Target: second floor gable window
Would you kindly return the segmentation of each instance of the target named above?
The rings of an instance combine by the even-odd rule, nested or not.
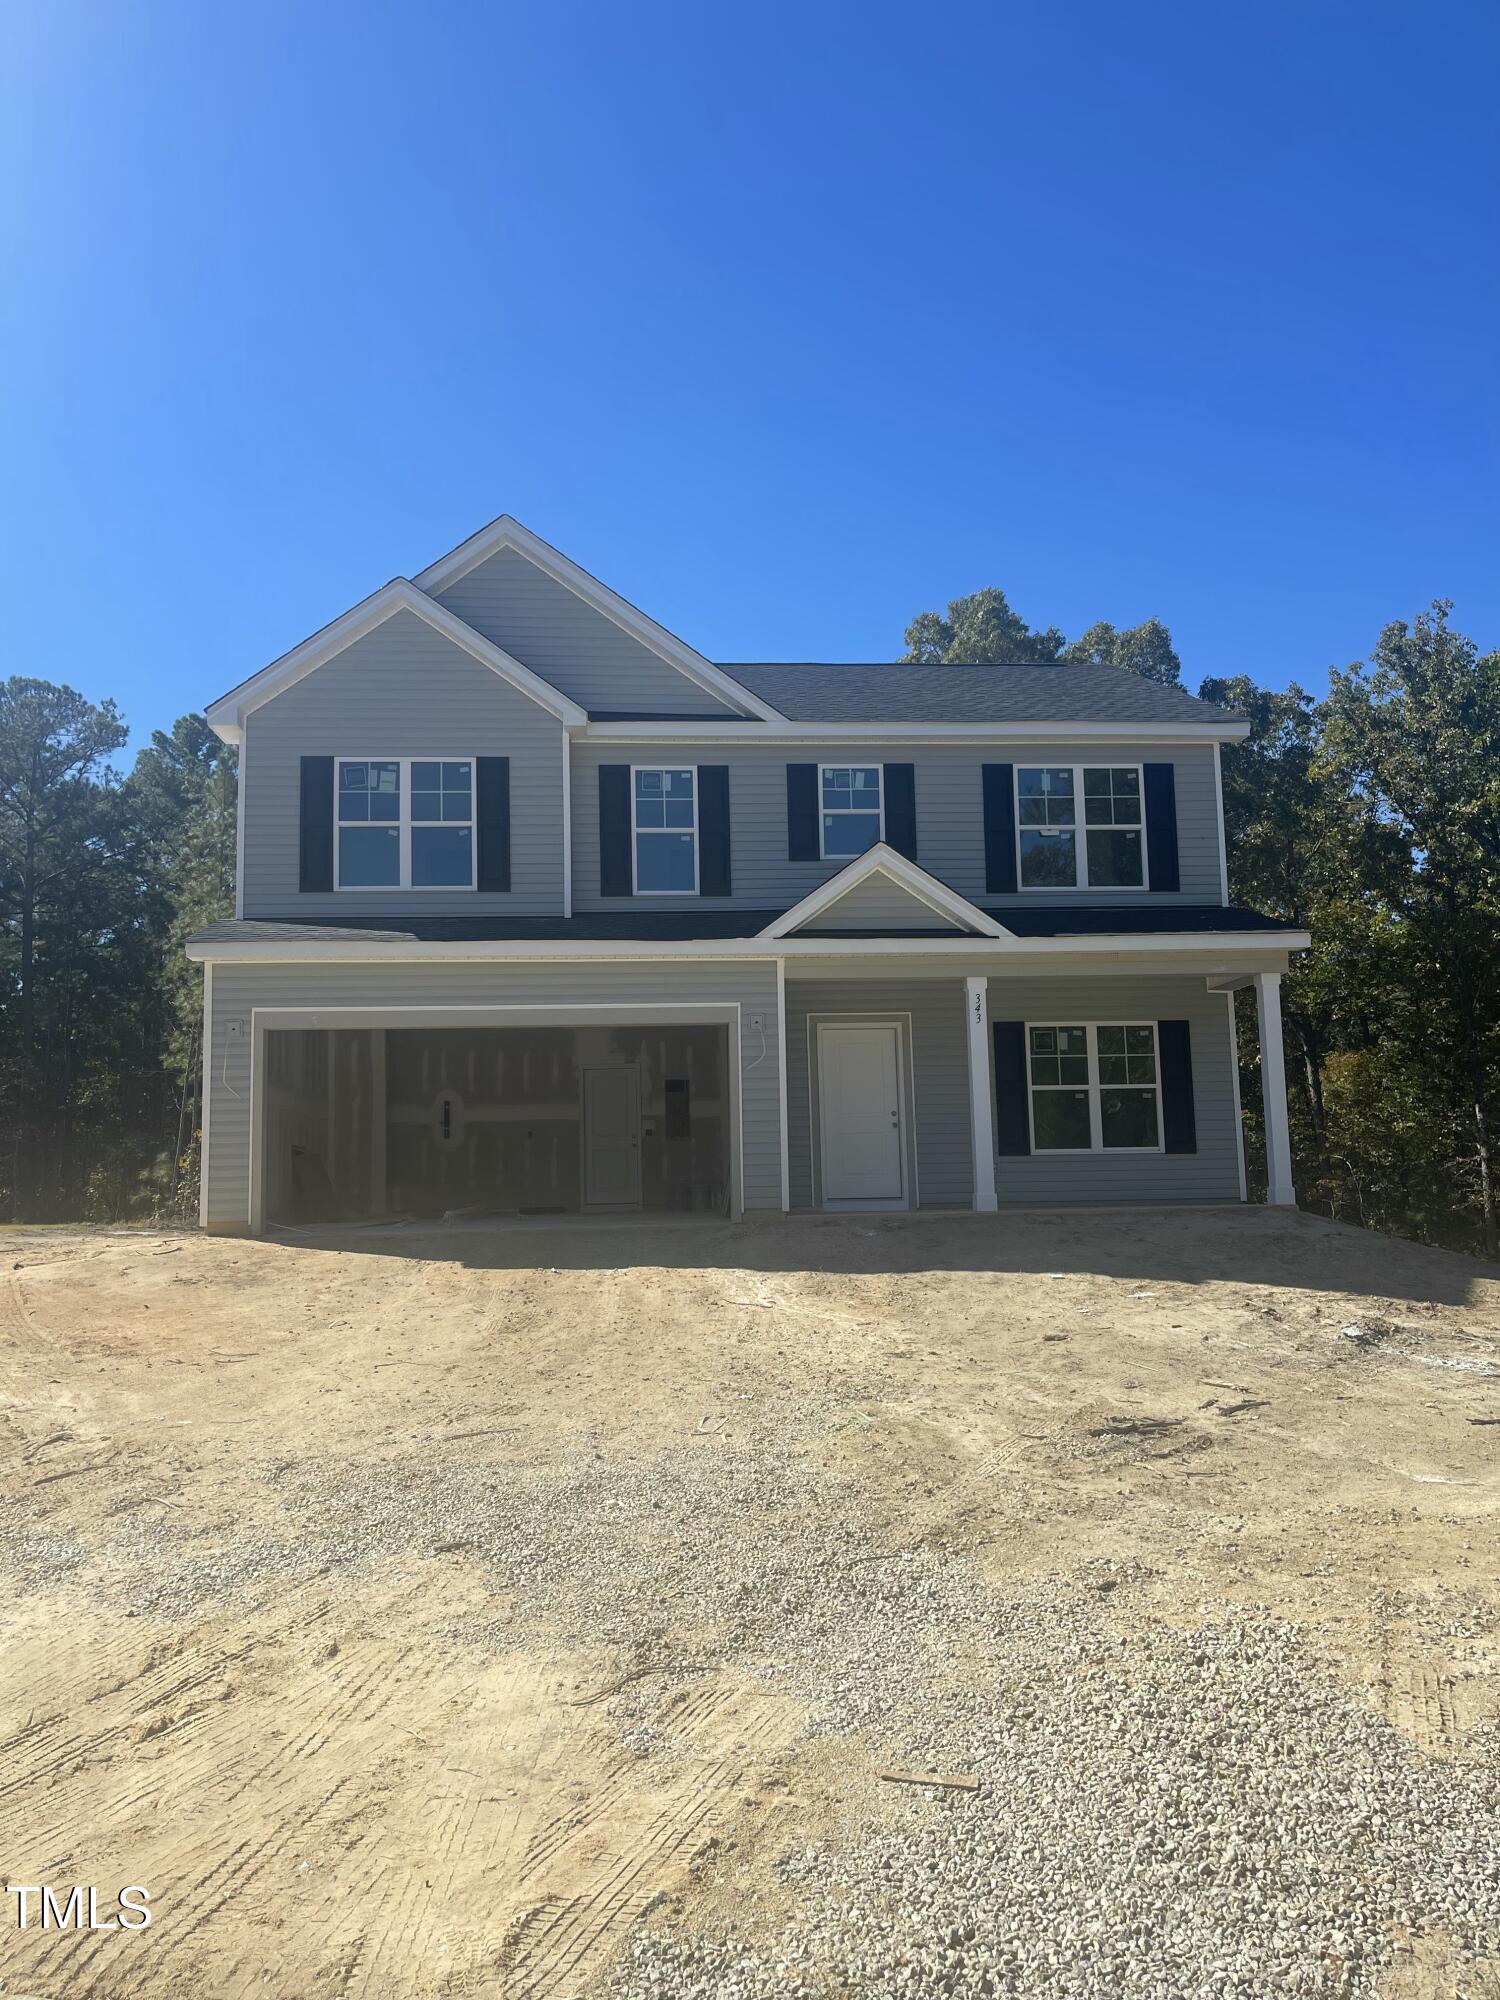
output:
[[[692,768],[635,768],[633,772],[633,822],[634,886],[637,894],[697,894],[698,886],[696,771]]]
[[[336,887],[343,890],[378,888],[466,890],[474,887],[473,765],[471,760],[395,759],[336,759]]]
[[[1022,889],[1146,887],[1140,767],[1021,767],[1016,772],[1019,833],[1019,881]]]
[[[823,858],[845,860],[858,856],[880,841],[883,835],[881,769],[878,765],[869,767],[847,766],[820,766],[821,850]]]

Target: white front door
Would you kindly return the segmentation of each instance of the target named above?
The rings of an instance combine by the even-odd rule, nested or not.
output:
[[[899,1031],[894,1022],[855,1026],[820,1025],[818,1031],[819,1106],[821,1131],[822,1197],[825,1202],[904,1203],[906,1188]]]
[[[584,1070],[584,1156],[583,1201],[586,1208],[634,1208],[640,1205],[641,1189],[639,1076],[635,1066],[616,1066]]]

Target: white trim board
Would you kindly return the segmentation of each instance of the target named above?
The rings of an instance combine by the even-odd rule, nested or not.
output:
[[[238,742],[248,717],[264,704],[322,666],[402,610],[413,614],[569,727],[581,727],[588,721],[585,709],[433,600],[408,579],[396,578],[255,675],[205,707],[205,717],[223,741]]]
[[[1007,960],[1105,958],[1130,963],[1181,954],[1196,972],[1207,954],[1249,960],[1238,973],[1210,965],[1209,972],[1238,979],[1311,943],[1307,931],[1245,934],[1232,932],[1127,936],[1108,934],[1084,937],[944,936],[913,938],[763,937],[728,940],[456,941],[348,941],[321,938],[305,941],[226,941],[185,945],[186,955],[194,962],[255,962],[262,963],[509,962],[759,960],[789,958],[878,960],[894,956],[932,960],[979,959],[979,970],[1001,972]]]
[[[472,1006],[408,1004],[362,1006],[252,1006],[250,1013],[248,1224],[251,1235],[264,1234],[265,1150],[263,1107],[259,1101],[264,1067],[264,1036],[269,1032],[294,1029],[462,1027],[593,1026],[602,1022],[628,1026],[648,1026],[669,1020],[686,1025],[724,1025],[727,1035],[729,1099],[733,1135],[729,1149],[731,1220],[743,1218],[744,1165],[741,1002],[721,1002],[633,1004],[589,1003]]]
[[[947,921],[975,935],[994,940],[1016,941],[1003,925],[883,841],[870,848],[808,894],[758,934],[764,939],[784,939],[833,907],[855,889],[878,874]]]
[[[420,572],[415,580],[418,587],[431,594],[450,587],[494,555],[508,548],[516,552],[702,689],[730,707],[767,721],[783,719],[778,711],[718,667],[508,514],[503,514]]]

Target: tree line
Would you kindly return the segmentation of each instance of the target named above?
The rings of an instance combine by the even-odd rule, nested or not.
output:
[[[1414,620],[1386,625],[1367,659],[1332,673],[1328,696],[1259,687],[1249,676],[1204,679],[1198,694],[1248,715],[1251,737],[1222,751],[1231,899],[1311,931],[1314,946],[1294,963],[1282,990],[1295,1174],[1301,1204],[1337,1218],[1459,1249],[1500,1257],[1500,651],[1481,654],[1440,601]],[[181,951],[187,932],[233,909],[236,758],[195,714],[154,735],[123,776],[111,761],[128,734],[117,708],[40,680],[0,682],[0,1216],[15,1220],[87,1220],[195,1214],[201,1117],[201,975]],[[908,660],[960,664],[984,661],[1112,665],[1167,685],[1181,685],[1181,662],[1160,620],[1125,629],[1098,622],[1071,644],[1056,627],[1033,631],[995,588],[918,616],[907,630]],[[1263,1163],[1254,1009],[1240,996],[1240,1052],[1251,1176]]]
[[[188,931],[233,909],[237,758],[196,714],[154,734],[123,777],[110,761],[127,740],[127,727],[114,702],[91,703],[69,687],[14,677],[0,684],[0,1217],[16,1221],[99,1220],[196,1215],[201,1092],[201,972],[182,953]]]

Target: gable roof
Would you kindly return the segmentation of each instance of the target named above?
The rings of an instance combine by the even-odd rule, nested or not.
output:
[[[866,851],[757,933],[763,938],[788,937],[823,917],[855,888],[877,876],[886,878],[918,903],[963,931],[990,938],[1003,938],[1009,934],[1003,925],[913,862],[882,841]]]
[[[765,698],[710,661],[511,516],[503,514],[421,572],[414,580],[422,590],[433,594],[448,588],[503,549],[512,549],[645,646],[706,692],[766,722],[782,719],[776,708]]]
[[[723,671],[794,721],[827,722],[1100,722],[1222,725],[1240,718],[1181,689],[1151,682],[1120,668],[1065,663],[932,666],[916,663],[734,663],[724,663]]]
[[[570,727],[586,723],[587,712],[545,680],[442,607],[406,578],[392,580],[306,641],[205,707],[205,717],[223,741],[237,742],[246,717],[263,704],[327,662],[400,611],[413,614]]]

